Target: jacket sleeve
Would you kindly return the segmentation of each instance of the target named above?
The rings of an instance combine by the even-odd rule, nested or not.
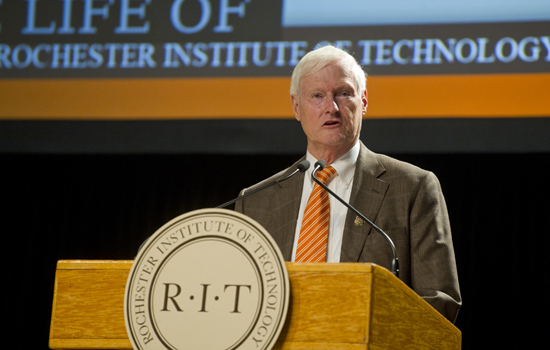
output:
[[[433,173],[429,172],[421,180],[410,210],[411,280],[412,289],[449,320],[454,323],[461,304],[461,297],[460,293],[449,219],[445,202],[438,179]]]

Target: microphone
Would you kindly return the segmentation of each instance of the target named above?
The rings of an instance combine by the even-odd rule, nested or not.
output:
[[[249,192],[245,192],[245,194],[225,203],[218,206],[215,208],[224,208],[236,202],[241,199],[265,189],[274,185],[282,182],[292,177],[300,172],[305,172],[310,167],[310,163],[307,159],[298,164],[296,170],[289,175],[283,178],[281,178],[275,181]]]
[[[311,175],[312,179],[330,194],[351,210],[362,219],[366,222],[387,240],[391,247],[393,252],[393,258],[391,264],[391,271],[394,275],[398,277],[399,271],[399,264],[396,249],[394,244],[390,237],[386,233],[367,218],[348,203],[346,202],[332,191],[329,188],[316,178],[315,173],[325,168],[326,164],[325,160],[319,160],[315,163],[315,167]]]
[[[283,178],[281,178],[273,182],[263,186],[250,192],[246,192],[245,194],[225,203],[218,206],[215,208],[223,208],[228,206],[243,198],[267,188],[284,181],[287,180],[295,175],[300,172],[305,172],[310,167],[310,163],[307,159],[298,164],[296,170],[289,175]],[[148,238],[142,242],[142,243],[138,249],[138,253],[146,242]]]

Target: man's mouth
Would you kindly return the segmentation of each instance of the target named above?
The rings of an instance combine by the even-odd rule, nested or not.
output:
[[[323,124],[325,126],[331,126],[339,124],[339,122],[337,121],[328,121]]]

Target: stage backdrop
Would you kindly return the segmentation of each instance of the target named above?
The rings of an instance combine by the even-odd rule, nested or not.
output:
[[[304,140],[290,108],[288,89],[292,69],[306,52],[329,42],[351,53],[368,71],[369,107],[363,137],[371,147],[388,152],[549,152],[548,132],[550,112],[550,2],[546,0],[466,0],[458,2],[431,0],[408,1],[339,0],[336,7],[333,0],[294,0],[272,1],[248,0],[0,0],[0,150],[7,152],[208,153],[268,153],[303,151]]]

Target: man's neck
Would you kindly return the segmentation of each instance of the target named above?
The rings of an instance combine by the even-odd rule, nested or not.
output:
[[[308,145],[308,152],[318,160],[324,160],[327,166],[331,165],[334,162],[349,151],[358,141],[357,140],[354,144],[343,147],[337,148],[339,147],[329,147],[331,148],[321,147],[321,148]]]

